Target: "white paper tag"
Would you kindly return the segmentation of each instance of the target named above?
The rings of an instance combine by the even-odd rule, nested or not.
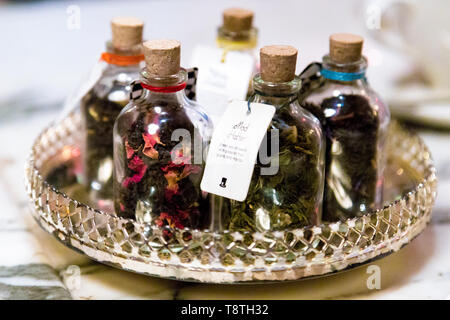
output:
[[[197,83],[197,100],[199,104],[203,106],[216,124],[218,118],[222,115],[231,100],[245,100],[248,88],[255,66],[255,58],[247,52],[229,51],[226,55],[226,60],[222,62],[223,49],[200,45],[195,48],[192,56],[191,63],[199,68]]]
[[[270,105],[257,103],[251,103],[251,112],[248,114],[248,105],[246,101],[233,101],[228,105],[213,134],[208,153],[205,170],[201,183],[201,190],[224,197],[239,201],[244,201],[247,195],[259,148],[275,112],[275,107]]]

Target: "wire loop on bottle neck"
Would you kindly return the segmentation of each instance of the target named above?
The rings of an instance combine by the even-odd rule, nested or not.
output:
[[[365,70],[364,70],[357,72],[348,72],[350,73],[344,72],[340,72],[323,68],[321,70],[321,74],[323,78],[332,80],[348,82],[348,81],[352,81],[365,78]]]

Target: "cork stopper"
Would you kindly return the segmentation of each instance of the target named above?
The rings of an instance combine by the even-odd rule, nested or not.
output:
[[[342,33],[330,35],[329,42],[330,58],[334,61],[340,63],[346,63],[355,62],[361,59],[363,42],[363,38],[357,35]]]
[[[278,83],[281,82],[288,82],[294,79],[297,59],[297,49],[291,46],[281,45],[264,46],[260,51],[261,71],[261,78],[265,81]]]
[[[114,47],[120,49],[125,49],[130,48],[141,43],[142,42],[143,28],[144,23],[140,19],[132,17],[116,17],[111,20],[112,42]]]
[[[234,32],[249,31],[252,27],[254,13],[250,10],[239,8],[230,8],[223,11],[223,27],[228,30]]]
[[[170,40],[162,39],[160,40],[154,40],[146,41],[143,45],[147,71],[152,74],[160,76],[166,76],[173,75],[178,73],[180,69],[180,51],[181,43],[175,40]]]

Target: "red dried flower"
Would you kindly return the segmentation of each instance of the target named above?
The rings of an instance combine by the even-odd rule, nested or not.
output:
[[[130,159],[133,155],[135,151],[131,146],[130,147],[127,140],[125,143],[125,144],[127,159]]]
[[[181,173],[182,178],[189,176],[191,174],[196,174],[200,172],[201,170],[200,166],[186,164],[184,168],[182,174]]]
[[[165,196],[167,200],[171,201],[174,195],[178,194],[179,190],[178,181],[182,180],[188,176],[192,173],[197,173],[201,170],[199,166],[195,166],[187,164],[188,165],[181,164],[177,164],[173,162],[169,162],[169,164],[160,169],[165,173],[164,175],[166,179],[168,184],[165,192]]]
[[[144,164],[143,160],[136,155],[135,155],[131,161],[129,162],[128,166],[131,170],[135,172],[135,174],[123,180],[122,185],[123,187],[128,188],[131,182],[132,183],[137,183],[141,181],[147,169],[147,165]]]
[[[164,174],[168,184],[165,191],[165,196],[168,201],[172,200],[172,197],[178,193],[179,189],[179,187],[177,183],[179,181],[177,173],[174,171],[170,171]]]
[[[185,220],[189,218],[190,213],[188,211],[179,209],[176,209],[177,212],[179,217],[181,220]]]
[[[162,212],[159,217],[155,220],[155,223],[160,227],[166,226],[166,225],[172,228],[184,229],[184,226],[180,220],[179,217],[171,215],[170,214],[166,212]]]
[[[137,156],[134,156],[132,160],[128,162],[128,167],[132,170],[136,172],[141,172],[146,169],[147,166],[146,166],[141,158],[136,155]]]
[[[153,147],[157,144],[165,145],[160,140],[159,136],[156,134],[143,133],[142,136],[145,142],[143,152],[146,156],[152,159],[157,159],[158,157],[158,151]]]
[[[171,161],[165,166],[161,167],[161,170],[166,173],[172,171],[180,169],[184,167],[184,164],[177,164]]]

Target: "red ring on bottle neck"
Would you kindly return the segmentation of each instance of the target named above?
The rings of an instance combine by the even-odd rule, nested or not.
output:
[[[141,84],[143,88],[147,89],[154,92],[167,93],[171,93],[179,91],[185,89],[186,85],[186,82],[173,86],[161,87],[152,86],[144,83],[143,81]]]

